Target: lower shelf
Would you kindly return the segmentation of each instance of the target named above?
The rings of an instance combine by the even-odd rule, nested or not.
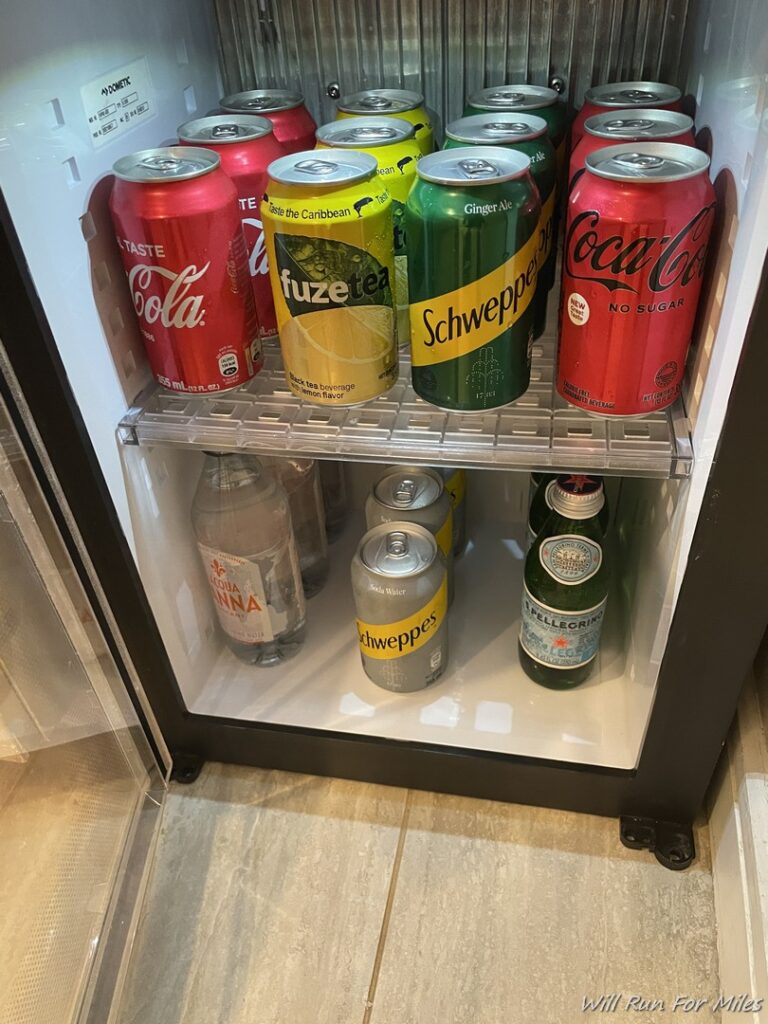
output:
[[[370,682],[362,669],[357,646],[349,572],[351,557],[364,528],[361,517],[355,516],[331,551],[331,574],[325,589],[308,603],[308,640],[299,655],[284,665],[266,670],[247,666],[223,649],[207,684],[189,709],[194,713],[401,740],[626,769],[635,768],[651,706],[653,689],[635,670],[631,642],[617,595],[609,603],[602,646],[592,678],[571,692],[549,691],[528,680],[517,658],[523,549],[522,530],[493,522],[478,524],[470,546],[457,565],[455,602],[450,612],[450,661],[443,678],[426,690],[406,695],[389,693]]]

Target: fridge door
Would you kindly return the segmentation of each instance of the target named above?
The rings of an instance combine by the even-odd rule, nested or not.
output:
[[[106,1024],[113,1019],[163,803],[164,772],[150,746],[66,543],[71,541],[45,497],[47,481],[35,454],[28,454],[14,423],[20,409],[0,396],[0,906],[0,1019],[6,1024]],[[3,394],[10,399],[8,375],[0,375]]]

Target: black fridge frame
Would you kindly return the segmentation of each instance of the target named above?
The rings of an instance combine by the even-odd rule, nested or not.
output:
[[[744,528],[758,510],[768,508],[768,474],[750,450],[764,428],[761,405],[768,373],[768,265],[764,266],[712,471],[707,486],[659,675],[656,697],[637,769],[620,770],[449,746],[375,738],[330,731],[194,715],[186,709],[165,649],[28,268],[7,207],[0,194],[0,337],[46,453],[169,749],[174,756],[228,762],[614,816],[634,815],[690,824],[698,813],[733,717],[740,691],[768,622],[764,583],[768,566],[759,546],[753,549]],[[16,424],[86,586],[94,597],[90,581],[22,415],[17,409]],[[14,407],[7,381],[0,381],[5,399]]]

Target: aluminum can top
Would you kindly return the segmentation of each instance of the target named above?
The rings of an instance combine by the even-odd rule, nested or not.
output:
[[[414,91],[395,89],[383,88],[365,90],[340,98],[337,102],[337,108],[344,113],[358,114],[362,115],[380,113],[395,114],[415,109],[423,105],[425,97]]]
[[[317,129],[316,136],[319,141],[332,148],[372,148],[404,142],[415,137],[414,125],[403,119],[395,117],[366,117],[360,116],[332,122],[321,126]]]
[[[404,466],[388,470],[374,486],[374,496],[382,504],[390,508],[411,511],[428,507],[438,500],[444,489],[443,481],[437,472],[427,468]]]
[[[173,146],[138,151],[120,158],[113,166],[113,172],[120,179],[131,182],[144,183],[153,183],[186,180],[202,176],[218,168],[221,161],[216,153],[205,148]]]
[[[437,544],[432,533],[425,528],[416,524],[403,522],[381,524],[366,532],[360,543],[359,553],[362,563],[375,574],[391,577],[411,577],[419,574],[430,567],[437,557]]]
[[[626,182],[657,183],[678,181],[698,175],[707,170],[710,160],[706,154],[697,149],[672,143],[656,142],[638,142],[606,147],[589,154],[585,162],[587,170],[600,177]]]
[[[585,93],[585,101],[595,105],[615,108],[650,107],[656,104],[668,105],[679,101],[682,95],[680,89],[668,84],[649,81],[630,81],[609,83],[592,87]]]
[[[304,99],[300,93],[291,90],[273,89],[263,89],[246,91],[226,96],[220,100],[220,108],[226,112],[241,113],[272,113],[292,109],[303,105]]]
[[[373,156],[355,151],[351,151],[330,155],[326,155],[315,150],[308,150],[280,157],[268,166],[268,173],[271,178],[284,184],[309,186],[319,188],[335,187],[348,185],[374,177],[377,172],[377,161]]]
[[[527,156],[517,151],[496,146],[472,146],[465,149],[461,147],[437,152],[424,157],[419,161],[417,172],[422,179],[439,184],[473,186],[495,184],[524,176],[530,170],[530,161]]]
[[[530,140],[547,134],[548,128],[547,122],[543,118],[515,112],[513,117],[497,113],[489,112],[460,118],[448,124],[445,132],[447,136],[455,141],[473,144],[501,145]]]
[[[552,509],[565,517],[576,520],[582,520],[590,518],[598,513],[604,505],[604,490],[602,480],[598,477],[576,474],[558,476],[550,488],[548,495]]]
[[[179,139],[188,142],[198,143],[202,146],[209,144],[220,145],[230,143],[239,143],[261,138],[273,132],[272,123],[268,119],[252,115],[223,114],[223,115],[208,116],[188,121],[181,125],[177,131]]]
[[[469,105],[473,107],[490,110],[532,110],[550,106],[558,102],[558,95],[556,91],[547,87],[525,84],[512,84],[485,88],[471,95],[468,100]]]
[[[661,138],[665,139],[690,132],[693,127],[693,118],[674,110],[644,108],[630,109],[613,110],[588,117],[584,123],[585,133],[603,139],[648,139]]]

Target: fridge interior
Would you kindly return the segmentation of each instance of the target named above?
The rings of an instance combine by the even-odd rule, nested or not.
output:
[[[45,2],[14,3],[13,27],[0,42],[3,68],[0,177],[30,268],[155,613],[187,706],[193,712],[630,769],[636,765],[653,701],[656,676],[765,257],[768,208],[765,101],[768,11],[760,0],[646,3],[574,0],[469,4],[404,0],[399,5],[259,2],[133,4],[127,9],[66,0],[53,11]],[[678,83],[695,118],[699,142],[710,154],[719,202],[718,225],[702,297],[684,399],[669,415],[608,423],[575,412],[553,396],[557,292],[550,299],[549,328],[534,354],[533,387],[512,407],[490,416],[447,415],[414,400],[405,367],[393,392],[360,411],[320,410],[301,405],[284,386],[277,352],[270,354],[265,371],[239,392],[214,399],[169,395],[151,385],[106,207],[112,162],[125,153],[172,140],[180,122],[214,108],[220,95],[250,86],[300,86],[318,123],[333,117],[325,86],[336,81],[345,93],[377,84],[422,89],[441,123],[459,115],[464,94],[484,84],[525,81],[560,80],[573,109],[590,83],[638,77]],[[298,453],[347,461],[354,508],[344,537],[331,548],[332,576],[325,590],[309,603],[309,638],[302,654],[283,668],[263,671],[242,666],[221,647],[189,526],[189,506],[205,447]],[[360,507],[376,461],[470,466],[470,533],[476,544],[459,563],[457,601],[451,612],[451,667],[440,685],[408,697],[389,694],[366,681],[357,657],[348,576],[352,548],[361,531]],[[516,662],[523,528],[530,469],[590,469],[613,478],[615,582],[598,669],[588,683],[569,693],[546,692],[527,680]],[[94,87],[131,67],[143,83],[147,106],[136,121],[99,136],[87,117]]]

